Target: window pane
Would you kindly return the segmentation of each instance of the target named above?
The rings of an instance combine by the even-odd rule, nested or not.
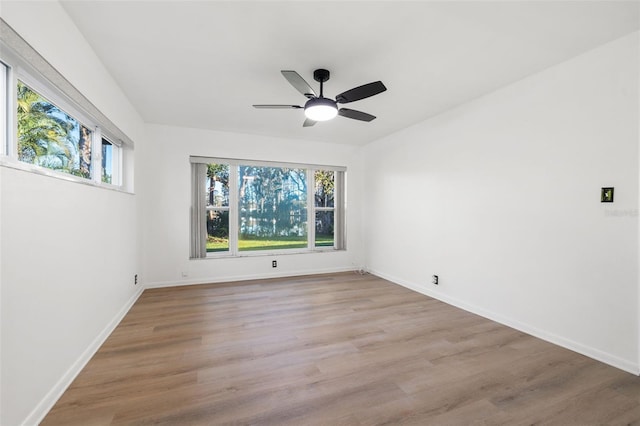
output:
[[[207,164],[207,206],[224,207],[229,207],[229,164]]]
[[[306,169],[289,168],[244,166],[240,165],[239,170],[239,251],[274,249],[302,248],[307,247]]]
[[[229,251],[229,211],[223,211],[207,210],[207,235],[206,252],[212,252]]]
[[[18,153],[18,160],[89,179],[91,175],[91,131],[76,120],[24,84],[19,81],[17,87]]]
[[[315,239],[315,246],[317,247],[334,246],[334,211],[318,211],[316,214],[315,226],[316,230]]]
[[[102,141],[102,182],[109,183],[109,184],[113,183],[113,146],[110,142],[103,138]]]
[[[335,172],[328,170],[317,170],[314,172],[315,184],[315,207],[334,207],[335,181]]]

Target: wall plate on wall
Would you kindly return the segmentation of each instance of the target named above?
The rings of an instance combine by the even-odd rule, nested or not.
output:
[[[612,187],[603,187],[601,190],[601,202],[613,202],[614,198],[614,188]]]

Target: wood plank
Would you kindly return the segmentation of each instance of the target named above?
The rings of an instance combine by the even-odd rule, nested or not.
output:
[[[154,424],[187,425],[235,424],[287,425],[458,424],[640,424],[640,378],[370,275],[345,273],[147,290],[45,418],[42,425],[125,425]]]

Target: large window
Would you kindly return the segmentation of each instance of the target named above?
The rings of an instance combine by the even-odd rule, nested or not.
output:
[[[240,165],[238,169],[239,175],[238,203],[239,219],[239,242],[238,247],[239,251],[298,248],[307,247],[307,187],[306,170],[299,168],[265,167]]]
[[[336,238],[336,229],[342,230],[344,221],[342,204],[338,200],[342,200],[344,169],[305,165],[261,163],[237,160],[209,159],[194,156],[192,165],[191,258],[249,254],[258,251],[300,251],[344,249],[343,231],[338,231],[340,238]]]
[[[73,181],[120,188],[123,184],[122,170],[123,156],[122,133],[29,46],[25,45],[16,36],[0,39],[0,165],[36,172]]]

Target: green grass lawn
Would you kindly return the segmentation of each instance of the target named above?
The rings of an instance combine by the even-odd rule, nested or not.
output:
[[[277,239],[259,238],[243,239],[239,240],[239,251],[266,250],[302,248],[307,248],[307,241],[306,237],[281,237]],[[217,238],[210,237],[207,242],[207,252],[212,252],[227,251],[229,243],[227,239]],[[316,237],[316,246],[321,246],[328,247],[333,246],[333,236],[329,235],[321,235]]]

